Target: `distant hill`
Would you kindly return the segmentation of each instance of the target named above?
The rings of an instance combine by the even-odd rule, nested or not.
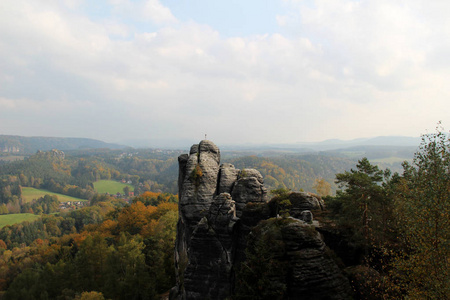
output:
[[[421,141],[420,137],[393,136],[392,136],[378,136],[380,137],[368,138],[361,138],[347,141],[334,139],[312,144],[309,146],[316,149],[321,150],[333,150],[353,147],[368,146],[376,146],[407,147],[418,147]]]
[[[321,154],[327,154],[333,156],[343,156],[357,158],[366,157],[370,160],[392,157],[402,157],[406,159],[411,159],[414,155],[417,150],[418,146],[406,146],[384,145],[361,145],[357,146],[332,150],[322,151]]]
[[[23,154],[32,154],[39,150],[43,151],[47,151],[52,149],[65,150],[90,149],[104,148],[117,149],[125,148],[126,146],[108,143],[98,140],[83,138],[71,138],[49,137],[29,137],[6,135],[0,135],[0,152],[6,153]]]
[[[223,152],[237,152],[250,154],[275,155],[282,153],[310,153],[326,151],[342,151],[346,149],[350,150],[359,147],[363,147],[366,149],[382,147],[390,148],[391,147],[395,149],[403,147],[408,147],[414,150],[421,144],[421,137],[391,136],[378,136],[380,137],[366,138],[361,138],[350,140],[346,140],[332,139],[319,142],[301,142],[289,144],[258,144],[236,145],[230,145],[222,146]]]

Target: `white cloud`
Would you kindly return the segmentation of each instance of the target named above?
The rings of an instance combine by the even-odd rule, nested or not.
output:
[[[441,84],[449,76],[448,54],[439,53],[440,66],[429,64],[438,49],[448,42],[444,37],[450,34],[449,22],[444,13],[446,4],[431,4],[425,1],[344,1],[318,0],[316,1],[289,1],[297,10],[297,14],[291,11],[288,15],[279,17],[280,23],[290,34],[309,38],[316,47],[323,49],[322,55],[310,63],[315,65],[311,75],[327,93],[322,102],[335,112],[335,116],[330,116],[333,124],[337,124],[334,136],[354,137],[355,124],[362,133],[377,135],[390,133],[394,131],[412,135],[442,119],[448,119],[443,112],[439,112],[437,108],[447,107],[449,89]]]
[[[117,15],[122,15],[130,17],[135,20],[147,22],[152,22],[158,25],[163,25],[177,23],[178,21],[172,13],[170,9],[162,4],[159,0],[143,0],[139,1],[125,0],[109,0],[110,4],[112,5],[114,14]]]
[[[0,98],[0,107],[2,107],[4,109],[14,109],[16,107],[15,102],[14,100],[1,97]]]
[[[164,6],[157,0],[147,0],[144,5],[143,10],[142,12],[144,17],[148,17],[153,20],[156,24],[174,23],[177,21],[176,19],[172,14],[169,8]]]
[[[299,2],[297,19],[301,20],[301,28],[315,43],[323,45],[327,53],[323,58],[338,70],[345,68],[353,70],[353,74],[360,80],[364,80],[380,89],[403,88],[406,83],[422,69],[427,53],[427,43],[435,44],[436,41],[430,41],[430,34],[437,29],[431,26],[427,19],[432,19],[437,12],[431,16],[423,16],[413,1],[368,1],[338,1],[316,0],[313,7],[307,5],[303,2]],[[448,29],[438,27],[439,31],[447,31]]]

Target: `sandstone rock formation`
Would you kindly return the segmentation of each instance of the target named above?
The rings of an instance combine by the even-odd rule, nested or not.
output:
[[[177,279],[177,286],[172,289],[170,299],[230,299],[236,291],[236,276],[240,276],[238,270],[246,260],[246,250],[250,233],[260,221],[269,219],[271,214],[263,178],[257,170],[251,169],[237,170],[230,164],[220,165],[220,150],[211,141],[203,140],[197,145],[191,146],[190,153],[179,156],[179,219],[177,227],[177,238],[175,248],[175,263]],[[282,231],[283,255],[279,259],[292,261],[291,275],[281,274],[275,280],[288,287],[285,299],[302,299],[292,295],[300,293],[308,295],[309,299],[348,299],[348,282],[331,259],[324,255],[324,245],[314,227],[300,220],[293,219]],[[301,206],[296,212],[300,215],[302,211],[322,206],[319,200],[306,197]],[[315,232],[313,242],[310,234],[304,232]],[[313,289],[309,291],[310,284]]]
[[[328,251],[318,232],[311,225],[294,218],[272,218],[262,221],[252,229],[252,234],[248,236],[247,257],[246,261],[242,262],[243,267],[237,278],[244,277],[236,288],[236,298],[243,299],[350,299],[350,289],[348,281],[336,264],[328,255]],[[260,281],[264,283],[261,289]]]

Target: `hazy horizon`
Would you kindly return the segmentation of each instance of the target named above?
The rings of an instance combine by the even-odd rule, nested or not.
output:
[[[259,143],[223,143],[207,138],[218,145],[225,150],[267,149],[283,149],[304,150],[308,149],[312,151],[320,151],[324,150],[337,149],[342,146],[344,148],[359,146],[419,146],[421,137],[399,136],[378,136],[376,137],[364,137],[353,139],[344,140],[338,139],[331,139],[315,142],[302,142],[272,143],[267,142]],[[179,149],[188,149],[192,144],[197,144],[206,137],[198,139],[152,140],[125,140],[117,142],[110,142],[106,140],[98,139],[92,139],[102,142],[135,148],[135,149],[144,148]],[[20,137],[31,138],[46,138],[91,139],[82,136],[72,137],[28,136],[24,136],[16,135]],[[5,135],[0,133],[0,137]],[[15,135],[6,135],[7,136],[17,136]]]
[[[130,140],[177,141],[199,141],[207,134],[207,138],[224,145],[259,144],[288,144],[325,141],[331,139],[347,140],[381,136],[416,136],[433,131],[440,120],[445,128],[450,123],[449,106],[450,42],[446,37],[450,35],[449,2],[413,0],[406,1],[368,0],[319,0],[239,1],[213,2],[206,0],[103,0],[94,2],[82,0],[46,1],[4,0],[0,4],[0,135],[82,137],[117,143]]]

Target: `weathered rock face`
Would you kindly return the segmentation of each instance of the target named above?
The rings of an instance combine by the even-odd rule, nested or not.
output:
[[[321,239],[319,233],[313,229],[311,225],[307,225],[300,221],[297,221],[281,228],[283,240],[284,241],[288,264],[287,278],[287,297],[290,299],[299,299],[301,294],[301,299],[349,299],[351,292],[348,280],[342,273],[334,261],[329,257],[325,251],[325,244]]]
[[[189,154],[184,154],[179,157],[179,219],[177,227],[177,238],[175,248],[175,261],[177,280],[177,286],[173,288],[170,295],[171,299],[223,299],[230,298],[236,289],[236,271],[246,259],[245,250],[247,246],[248,236],[253,228],[262,220],[268,219],[271,213],[267,201],[267,193],[262,176],[257,170],[251,169],[236,170],[232,164],[220,164],[220,151],[211,141],[203,140],[197,145],[192,146]],[[283,231],[283,236],[287,236],[285,253],[295,253],[296,261],[292,260],[293,265],[291,282],[298,282],[291,286],[295,292],[307,293],[308,288],[300,283],[309,281],[301,277],[306,273],[310,281],[316,283],[342,276],[338,268],[329,260],[323,261],[323,242],[317,237],[313,242],[315,251],[301,248],[312,243],[304,238],[305,234],[300,227],[295,230],[287,228]],[[332,284],[327,285],[316,284],[315,287],[331,293],[346,291],[348,284],[341,290],[335,287],[340,281],[333,280]],[[279,274],[280,281],[287,280],[285,274]],[[316,231],[311,225],[309,230]],[[328,299],[345,299],[333,297]],[[301,266],[306,266],[303,272]]]
[[[235,167],[231,164],[222,164],[220,167],[219,176],[219,180],[218,193],[228,193],[230,194],[234,186],[234,184],[237,180],[238,178],[239,170],[234,168]]]
[[[310,300],[327,299],[349,299],[351,294],[348,280],[334,262],[327,254],[327,249],[319,234],[314,227],[294,218],[271,218],[260,223],[252,229],[252,234],[248,236],[247,250],[250,255],[244,263],[245,267],[236,275],[240,285],[236,287],[236,295],[238,299],[266,299],[272,298],[279,299],[306,299]],[[265,264],[261,265],[264,260]]]
[[[179,220],[177,230],[177,239],[175,247],[175,260],[178,284],[177,289],[174,293],[178,299],[223,299],[231,294],[231,282],[230,277],[233,264],[233,228],[237,221],[235,202],[230,195],[237,179],[239,171],[229,164],[219,166],[220,158],[220,151],[211,141],[203,140],[197,145],[192,146],[189,155],[184,154],[179,157]]]

